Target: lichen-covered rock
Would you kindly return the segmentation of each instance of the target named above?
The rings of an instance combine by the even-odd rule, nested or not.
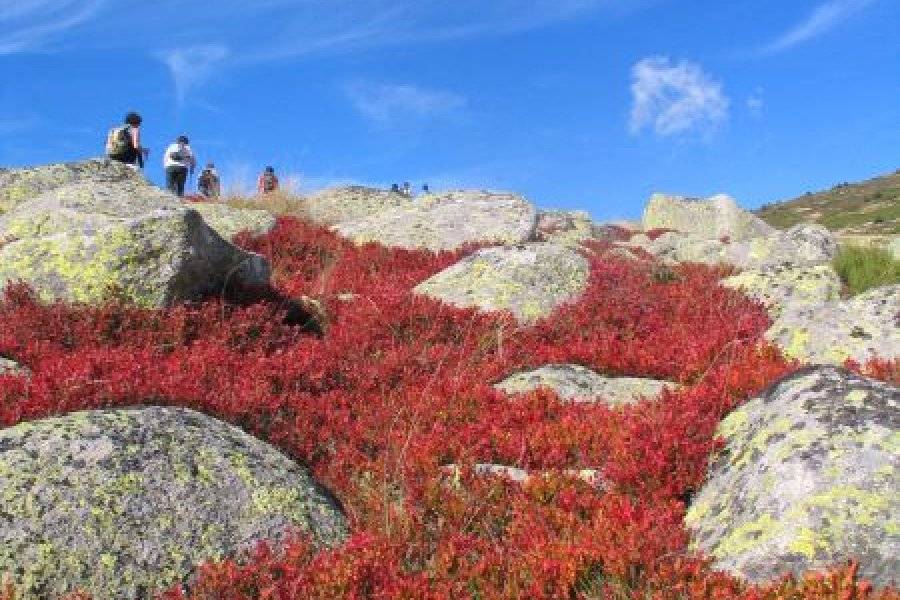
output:
[[[829,364],[842,365],[848,357],[862,364],[874,356],[887,359],[900,357],[900,285],[892,285],[874,289],[848,300],[839,300],[809,307],[793,307],[783,312],[766,333],[766,337],[778,344],[789,357],[813,364]]]
[[[900,388],[831,367],[805,369],[785,379],[730,414],[719,426],[727,445],[713,463],[706,483],[693,500],[685,519],[698,547],[714,558],[714,566],[755,582],[764,582],[791,570],[798,576],[807,570],[828,568],[853,556],[859,560],[861,576],[883,587],[900,573],[898,462],[900,431]]]
[[[515,195],[472,191],[460,191],[423,197],[394,208],[390,208],[356,221],[343,221],[333,227],[335,231],[357,243],[376,242],[384,246],[435,251],[453,250],[467,244],[481,242],[494,242],[502,244],[517,244],[534,239],[537,217],[536,208],[523,198]]]
[[[0,357],[0,376],[5,375],[27,375],[29,370],[14,361],[1,356]]]
[[[642,248],[666,263],[693,262],[712,265],[726,264],[746,269],[761,269],[778,265],[811,266],[827,263],[833,258],[837,250],[836,237],[821,226],[803,224],[794,227],[787,231],[775,231],[770,235],[737,241],[724,237],[720,238],[708,237],[695,233],[667,232],[653,239],[644,234],[634,235],[626,245]]]
[[[670,229],[708,239],[715,239],[727,236],[732,241],[740,241],[763,236],[771,236],[777,231],[760,218],[740,208],[731,196],[717,195],[705,200],[689,199],[683,197],[654,194],[645,209],[643,217],[643,228],[648,231],[654,229]]]
[[[81,180],[50,189],[20,202],[0,218],[0,288],[13,281],[22,280],[32,286],[42,298],[92,303],[101,301],[112,294],[142,306],[159,307],[222,292],[227,284],[266,285],[269,278],[269,264],[261,256],[241,250],[224,240],[204,222],[199,214],[170,195],[133,176],[116,179],[119,167],[110,166],[112,182],[102,178]]]
[[[769,236],[728,244],[724,250],[724,262],[743,268],[760,268],[788,263],[797,266],[809,266],[823,264],[832,260],[837,253],[838,245],[836,237],[823,226],[812,224],[799,224],[785,231]]]
[[[271,446],[211,417],[182,408],[147,407],[131,409],[84,412],[17,425],[0,431],[0,573],[9,573],[22,599],[59,597],[80,587],[97,600],[151,598],[151,593],[188,580],[199,562],[237,556],[265,539],[276,543],[294,531],[307,533],[321,546],[337,545],[347,536],[347,526],[338,506],[304,469]]]
[[[143,175],[131,168],[119,162],[107,160],[88,160],[90,161],[49,165],[31,168],[17,169],[0,169],[0,215],[14,208],[20,203],[38,196],[47,191],[69,184],[89,181],[111,183],[130,182],[134,184],[147,185]]]
[[[187,205],[200,213],[206,223],[224,239],[231,240],[240,232],[246,231],[254,235],[264,235],[270,232],[275,227],[276,219],[274,215],[267,210],[232,207],[226,204],[209,202],[198,202]]]
[[[550,211],[539,211],[535,236],[538,241],[550,242],[568,245],[577,245],[586,240],[593,239],[597,227],[593,222],[588,213],[583,211],[571,211],[554,210]]]
[[[494,386],[507,394],[517,394],[526,393],[542,387],[551,388],[561,399],[579,402],[588,402],[603,401],[612,406],[633,403],[642,398],[653,398],[659,396],[666,387],[672,389],[678,386],[669,382],[650,379],[626,377],[605,377],[581,365],[563,364],[561,365],[546,365],[537,369],[512,375]]]
[[[414,201],[402,194],[359,186],[348,186],[327,189],[305,198],[302,202],[302,209],[305,216],[312,221],[324,225],[334,225],[344,222],[350,222],[368,218],[386,211],[410,206]]]
[[[531,322],[548,315],[558,306],[579,296],[587,286],[590,271],[588,261],[573,248],[555,244],[535,243],[516,246],[508,246],[482,249],[418,285],[414,291],[460,307],[476,307],[485,311],[509,311],[520,321]]]
[[[839,300],[842,284],[839,277],[831,265],[825,264],[811,267],[799,267],[791,265],[784,265],[752,270],[746,270],[737,275],[722,280],[722,286],[743,290],[747,295],[764,303],[773,318],[777,318],[786,311],[797,308],[817,307],[827,302]]]

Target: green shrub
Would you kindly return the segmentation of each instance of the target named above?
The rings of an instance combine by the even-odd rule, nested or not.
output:
[[[873,288],[891,284],[900,283],[900,260],[895,259],[890,251],[878,247],[842,246],[833,262],[836,271],[849,290],[852,296]]]

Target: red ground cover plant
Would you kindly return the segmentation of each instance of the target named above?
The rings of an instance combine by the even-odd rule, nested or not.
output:
[[[283,304],[272,302],[227,305],[214,301],[157,312],[114,303],[99,307],[39,304],[25,287],[9,287],[0,306],[0,353],[31,368],[31,378],[0,376],[0,426],[81,409],[152,403],[193,407],[242,427],[306,464],[342,500],[354,532],[341,548],[318,553],[302,538],[276,551],[261,545],[252,556],[203,565],[191,590],[166,590],[168,599],[321,598],[437,599],[600,598],[745,598],[749,600],[899,598],[891,589],[877,592],[857,580],[855,564],[798,581],[788,578],[764,588],[744,585],[690,552],[682,521],[687,497],[702,484],[709,455],[717,446],[715,426],[730,409],[794,367],[761,339],[769,321],[760,305],[716,284],[723,272],[700,266],[681,266],[672,282],[656,283],[650,262],[616,259],[603,244],[590,244],[591,281],[583,297],[530,327],[518,326],[510,316],[455,309],[411,293],[413,286],[472,250],[437,254],[355,246],[318,227],[282,217],[273,233],[259,238],[239,236],[238,243],[271,258],[276,289],[283,295],[315,297],[329,312],[326,334],[315,337],[283,323]],[[624,408],[564,403],[546,389],[510,399],[490,385],[517,370],[561,362],[579,363],[602,373],[667,378],[686,387]],[[544,472],[523,485],[474,474],[475,463],[498,463]],[[601,473],[602,486],[567,475],[566,470],[590,468]],[[441,465],[459,464],[458,476],[449,476]],[[888,371],[877,365],[868,367],[875,376]]]

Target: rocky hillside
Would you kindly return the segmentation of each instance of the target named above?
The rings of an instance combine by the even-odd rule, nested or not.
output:
[[[894,173],[857,183],[841,183],[828,190],[814,193],[809,192],[797,198],[763,206],[756,212],[760,217],[774,227],[785,229],[800,223],[815,223],[823,225],[832,231],[845,235],[900,235],[900,169]]]
[[[337,188],[310,199],[303,219],[221,204],[181,202],[116,164],[91,162],[0,172],[0,600],[57,598],[132,599],[380,598],[385,600],[658,598],[896,600],[898,485],[896,442],[900,433],[900,285],[885,285],[848,300],[830,263],[838,247],[834,234],[813,223],[776,230],[725,195],[699,201],[656,194],[635,229],[594,224],[585,213],[544,212],[521,196],[465,190],[413,200],[366,188]],[[311,307],[319,326],[312,331],[290,316],[294,306]]]

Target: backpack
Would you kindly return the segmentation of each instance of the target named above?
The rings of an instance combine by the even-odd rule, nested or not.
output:
[[[106,155],[109,157],[122,157],[127,155],[132,148],[132,141],[130,133],[130,126],[126,125],[113,128],[109,131],[106,143]]]

